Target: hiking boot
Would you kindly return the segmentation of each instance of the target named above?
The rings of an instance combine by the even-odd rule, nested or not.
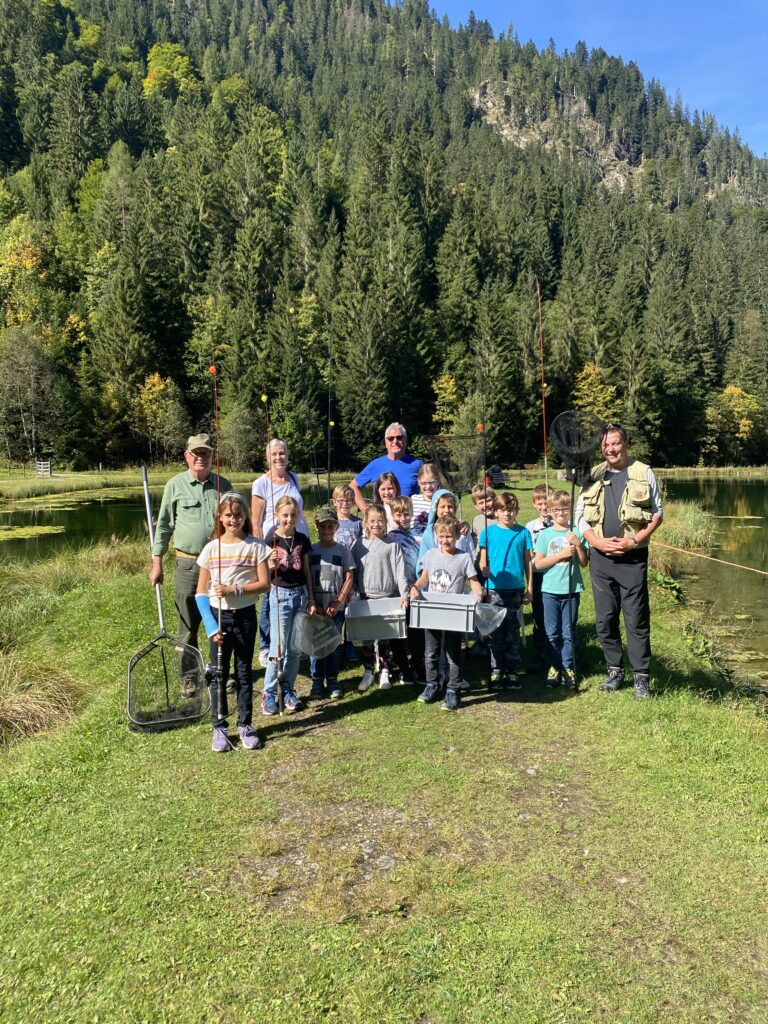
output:
[[[313,679],[309,695],[309,699],[324,699],[325,695],[325,691],[323,681],[319,679]]]
[[[608,672],[608,676],[599,687],[603,691],[612,692],[617,690],[623,685],[624,677],[623,669],[609,668]]]
[[[382,690],[391,688],[391,683],[388,669],[381,669],[379,677],[379,689]]]
[[[228,677],[226,684],[226,692],[229,694],[235,694],[237,691],[237,680],[233,677]]]
[[[343,698],[344,694],[343,688],[337,680],[328,680],[328,686],[330,699],[335,700]]]
[[[507,687],[513,690],[521,690],[523,687],[525,679],[525,672],[521,669],[512,671],[509,677],[504,681]]]
[[[227,728],[223,726],[213,727],[212,744],[210,749],[214,752],[228,752],[231,747],[227,732]]]
[[[286,690],[284,693],[283,703],[285,710],[291,712],[303,710],[303,703],[294,690]]]
[[[488,687],[489,690],[499,690],[504,688],[504,681],[502,677],[502,673],[498,670],[492,670]]]
[[[576,682],[573,670],[564,667],[560,674],[560,682],[566,689],[575,689]]]
[[[198,690],[196,676],[190,676],[185,678],[182,680],[181,693],[182,697],[188,699],[194,698],[197,694]]]
[[[262,695],[261,708],[262,714],[266,716],[273,716],[278,714],[278,709],[276,695],[270,691],[265,691]]]
[[[648,699],[650,696],[649,675],[641,673],[634,673],[633,681],[634,685],[634,696],[638,699]]]
[[[358,686],[358,692],[366,692],[373,684],[375,680],[372,670],[366,669]]]
[[[550,666],[546,678],[546,684],[549,686],[555,687],[559,685],[561,681],[559,671],[555,668]]]
[[[440,706],[441,710],[450,711],[455,711],[459,709],[460,705],[460,700],[459,691],[455,689],[448,689],[445,697]]]
[[[417,701],[427,704],[433,703],[438,698],[441,688],[439,683],[433,682],[428,682],[421,694],[417,697]]]
[[[238,734],[242,747],[249,750],[259,749],[261,745],[258,735],[251,725],[238,726]]]

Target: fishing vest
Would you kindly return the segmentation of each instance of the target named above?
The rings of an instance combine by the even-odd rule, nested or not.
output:
[[[627,483],[618,508],[621,536],[631,538],[650,521],[653,515],[651,490],[647,477],[649,466],[630,458],[627,468]],[[608,467],[605,462],[592,469],[591,475],[593,482],[583,489],[580,497],[583,504],[583,517],[598,538],[602,538],[605,510],[604,480]],[[648,546],[648,539],[638,543],[639,548]]]

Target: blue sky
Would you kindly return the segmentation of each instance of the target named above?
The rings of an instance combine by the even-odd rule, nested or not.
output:
[[[553,38],[558,52],[572,50],[577,41],[583,40],[589,49],[600,47],[627,62],[634,59],[646,81],[652,77],[660,81],[673,100],[678,91],[688,109],[711,112],[721,126],[739,130],[740,136],[759,156],[768,154],[768,0],[728,0],[724,3],[686,0],[646,0],[640,3],[600,0],[530,0],[526,3],[494,0],[431,0],[438,17],[447,14],[453,27],[466,20],[470,11],[490,22],[497,34],[512,25],[522,43],[532,40],[541,49]]]

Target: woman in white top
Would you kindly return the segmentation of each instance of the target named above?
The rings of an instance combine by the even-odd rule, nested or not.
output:
[[[303,513],[303,502],[297,476],[288,469],[288,447],[284,440],[275,437],[266,444],[267,472],[255,480],[252,486],[251,515],[254,536],[270,543],[272,531],[277,524],[274,507],[282,497],[289,496],[297,502],[299,507],[299,518],[295,528],[297,532],[310,536],[309,528]],[[270,638],[269,593],[262,600],[259,621],[259,661],[262,666],[266,666],[269,652]]]
[[[260,539],[267,539],[276,522],[273,506],[284,496],[292,497],[298,502],[300,513],[296,530],[309,536],[309,528],[303,513],[303,503],[297,476],[288,469],[288,447],[282,439],[274,438],[267,443],[266,452],[267,472],[255,480],[252,487],[251,516],[255,536]]]

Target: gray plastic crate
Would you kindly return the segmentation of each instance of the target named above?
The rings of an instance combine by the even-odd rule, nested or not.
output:
[[[377,640],[405,639],[407,635],[406,611],[400,604],[400,598],[382,598],[376,600],[356,599],[351,601],[347,608],[346,615],[347,638],[355,643]]]
[[[472,633],[474,625],[474,614],[476,599],[473,594],[436,593],[424,591],[418,599],[410,601],[410,626],[416,628],[465,633]]]

